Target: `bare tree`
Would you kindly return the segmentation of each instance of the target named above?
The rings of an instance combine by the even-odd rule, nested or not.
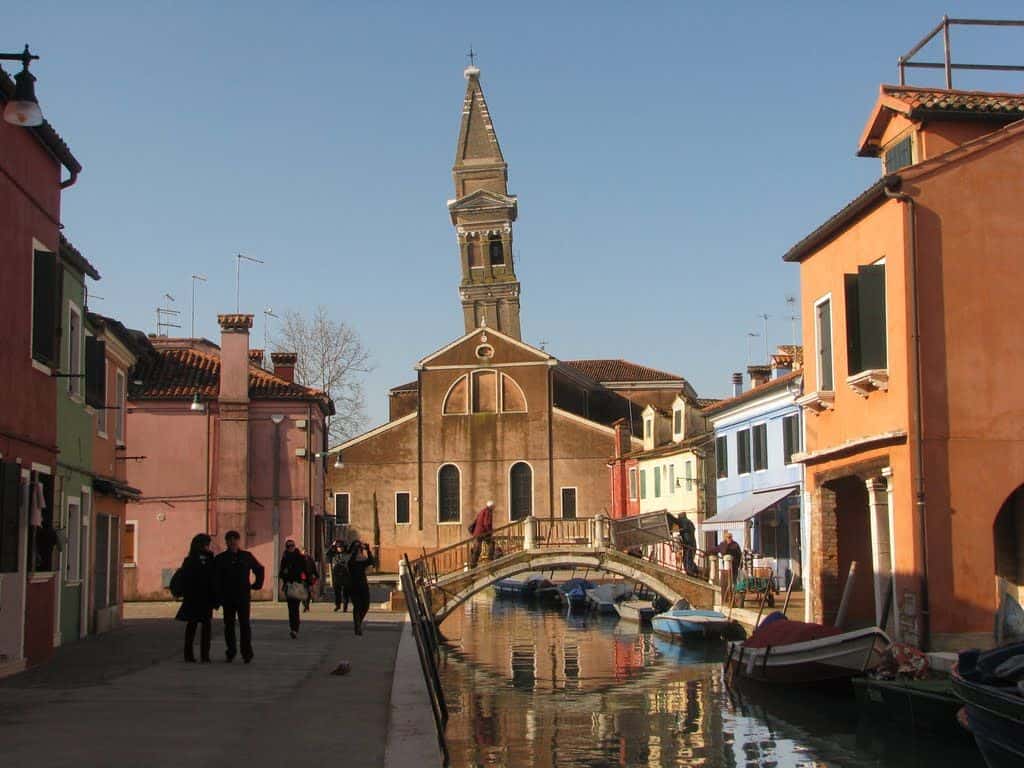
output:
[[[335,405],[336,415],[328,420],[329,445],[334,445],[358,433],[364,427],[366,416],[362,375],[371,370],[369,354],[355,330],[344,322],[334,321],[329,317],[327,307],[320,305],[309,318],[294,310],[287,311],[273,342],[276,351],[298,353],[294,379],[302,385],[318,388],[329,394]]]

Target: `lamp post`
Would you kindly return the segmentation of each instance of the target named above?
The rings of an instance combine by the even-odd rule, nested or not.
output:
[[[42,124],[43,119],[34,90],[35,77],[29,72],[30,61],[38,60],[38,56],[30,53],[27,43],[21,54],[0,53],[0,60],[22,61],[22,70],[14,76],[15,84],[15,90],[13,96],[8,102],[3,113],[4,120],[11,124],[22,127],[34,127]]]

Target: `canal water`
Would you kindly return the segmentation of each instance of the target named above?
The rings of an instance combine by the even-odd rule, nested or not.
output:
[[[608,617],[566,616],[563,610],[480,594],[447,619],[440,628],[450,644],[442,660],[441,676],[449,710],[447,741],[454,768],[507,766],[513,768],[676,766],[738,767],[859,766],[877,768],[984,767],[971,740],[952,722],[946,734],[917,733],[860,717],[852,696],[816,694],[804,690],[776,691],[730,689],[723,680],[721,648],[682,647],[635,625]]]

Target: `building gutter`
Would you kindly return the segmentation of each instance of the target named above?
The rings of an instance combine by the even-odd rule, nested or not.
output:
[[[898,188],[901,179],[897,175],[883,176],[847,205],[786,252],[782,259],[787,262],[799,262],[809,256],[864,213],[886,199],[886,188]]]
[[[923,416],[919,293],[918,288],[918,258],[916,212],[916,203],[912,196],[899,190],[899,177],[895,178],[895,183],[884,188],[885,197],[906,204],[909,221],[908,226],[911,287],[910,293],[912,328],[912,340],[911,351],[913,358],[910,368],[914,377],[912,390],[914,399],[913,406],[915,425],[916,504],[918,515],[919,534],[921,542],[922,579],[921,584],[921,647],[927,651],[930,646],[930,625],[927,524],[925,485],[925,469],[923,453]]]

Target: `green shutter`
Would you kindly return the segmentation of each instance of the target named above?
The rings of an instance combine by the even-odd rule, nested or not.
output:
[[[94,337],[87,335],[85,353],[85,371],[86,381],[85,388],[86,404],[94,408],[103,409],[106,404],[106,395],[105,342]]]
[[[881,265],[859,266],[857,275],[858,289],[860,352],[861,370],[878,369],[887,369],[885,286],[885,266]]]
[[[853,375],[863,370],[861,360],[859,294],[859,287],[858,274],[845,274],[844,279],[846,322],[847,358],[847,367],[848,375]]]
[[[59,274],[55,254],[48,251],[34,251],[33,302],[32,354],[35,359],[53,367],[57,366],[57,332],[60,300],[57,279]]]

